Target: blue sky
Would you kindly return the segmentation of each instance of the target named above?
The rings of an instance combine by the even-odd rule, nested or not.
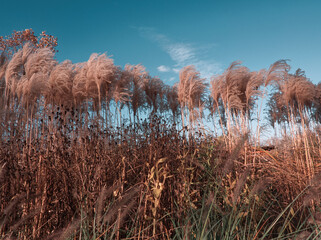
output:
[[[38,1],[29,1],[8,1],[2,2],[2,6],[0,26],[0,35],[9,35],[14,30],[23,30],[31,27],[37,34],[44,30],[48,33],[58,37],[59,51],[56,56],[59,61],[69,59],[75,62],[87,61],[91,53],[106,53],[112,56],[116,65],[135,64],[141,63],[145,66],[152,76],[158,76],[168,84],[174,84],[178,79],[178,71],[183,67],[193,63],[205,78],[215,74],[222,73],[230,63],[236,60],[241,60],[243,64],[253,70],[268,68],[270,64],[280,59],[289,59],[293,72],[299,67],[306,71],[306,75],[315,83],[321,82],[321,1],[278,0],[236,1],[180,1],[155,0],[109,1]]]

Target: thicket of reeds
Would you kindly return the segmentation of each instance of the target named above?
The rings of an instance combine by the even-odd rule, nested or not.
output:
[[[27,43],[11,57],[1,53],[0,62],[0,234],[2,239],[314,239],[320,238],[320,204],[321,190],[320,185],[321,149],[320,145],[321,97],[321,84],[314,85],[299,68],[293,75],[286,60],[277,61],[266,70],[252,72],[238,62],[233,62],[224,73],[213,77],[210,82],[202,78],[194,66],[187,66],[180,71],[180,82],[173,86],[166,85],[159,78],[151,76],[142,65],[127,65],[123,68],[114,65],[113,60],[105,54],[92,54],[87,62],[73,64],[69,61],[58,62],[53,51],[47,48],[37,48]],[[267,122],[276,130],[275,138],[270,133],[271,145],[269,150],[259,145]]]

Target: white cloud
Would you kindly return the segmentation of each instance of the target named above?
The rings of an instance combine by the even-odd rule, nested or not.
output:
[[[171,70],[171,68],[167,66],[163,65],[159,65],[161,66],[157,67],[157,70],[160,72],[170,72]]]
[[[180,69],[188,65],[194,65],[201,74],[201,76],[208,79],[215,74],[222,72],[221,64],[212,59],[205,58],[206,52],[203,54],[207,47],[202,46],[196,47],[189,43],[184,43],[176,42],[171,40],[166,36],[162,34],[157,33],[154,28],[138,28],[141,34],[145,37],[150,39],[160,45],[160,46],[170,57],[176,64],[172,67],[172,72],[179,73]],[[168,70],[170,69],[164,68],[160,68],[164,70]],[[161,71],[159,68],[164,65],[158,67],[158,70]]]
[[[167,46],[165,46],[165,49],[168,54],[169,54],[173,61],[175,61],[178,65],[182,65],[186,63],[187,62],[192,61],[196,58],[194,49],[187,44],[179,43],[173,43],[175,44],[170,44]]]
[[[166,47],[166,51],[170,56],[172,60],[176,63],[175,67],[172,69],[175,73],[179,73],[180,69],[188,65],[194,65],[196,68],[201,74],[201,76],[210,79],[210,77],[222,71],[221,68],[221,64],[218,63],[212,60],[203,59],[198,52],[197,49],[193,48],[190,44],[176,43],[167,46]]]
[[[170,81],[174,81],[175,79],[175,77],[172,77],[168,80]]]
[[[172,69],[175,73],[179,73],[180,69],[178,68],[174,68]]]

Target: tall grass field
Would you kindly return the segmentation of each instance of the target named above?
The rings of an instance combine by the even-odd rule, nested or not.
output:
[[[260,71],[252,71],[238,62],[234,62],[221,74],[204,80],[194,66],[187,66],[180,70],[178,83],[172,86],[166,85],[160,78],[150,76],[143,65],[127,65],[123,68],[115,65],[112,59],[105,54],[92,54],[87,62],[75,63],[69,61],[57,62],[54,49],[36,45],[29,41],[10,54],[2,52],[0,61],[0,239],[82,239],[86,240],[115,239],[175,239],[179,240],[200,239],[234,240],[249,239],[321,239],[321,211],[320,207],[321,191],[321,84],[315,85],[307,78],[302,70],[291,71],[288,61],[281,60]]]

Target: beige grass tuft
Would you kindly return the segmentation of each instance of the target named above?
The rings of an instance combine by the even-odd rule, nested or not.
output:
[[[67,103],[72,101],[73,100],[72,95],[72,91],[74,72],[74,68],[73,64],[69,61],[67,60],[55,66],[51,72],[50,75],[48,84],[49,84],[48,88],[49,87],[48,91],[47,96],[51,102],[56,103],[54,104],[59,105],[62,103],[66,104]]]

